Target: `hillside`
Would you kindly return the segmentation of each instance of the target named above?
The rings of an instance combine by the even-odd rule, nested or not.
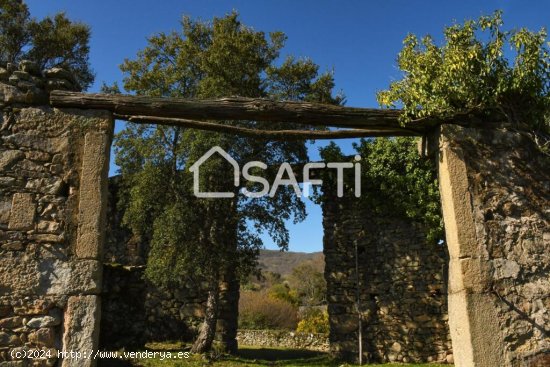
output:
[[[261,250],[259,261],[260,267],[263,270],[281,274],[282,276],[289,275],[296,266],[306,261],[311,261],[319,265],[320,271],[323,271],[324,267],[324,256],[322,252],[307,253],[297,252],[283,252],[276,250]]]

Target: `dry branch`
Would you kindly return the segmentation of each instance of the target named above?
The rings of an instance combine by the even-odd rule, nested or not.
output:
[[[404,129],[386,129],[382,130],[378,129],[354,129],[330,131],[308,130],[265,130],[253,129],[230,125],[185,119],[175,118],[169,118],[146,116],[129,116],[114,114],[115,118],[138,123],[168,125],[205,130],[238,135],[260,139],[287,140],[302,140],[311,139],[315,140],[322,139],[337,139],[380,136],[403,136],[418,135],[417,132]]]

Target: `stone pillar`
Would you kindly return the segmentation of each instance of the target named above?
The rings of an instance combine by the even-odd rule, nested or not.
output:
[[[47,349],[43,362],[34,360],[34,365],[93,366],[95,361],[88,359],[74,360],[67,358],[58,361],[62,351],[84,352],[96,349],[100,311],[99,297],[102,279],[101,252],[103,242],[105,199],[113,121],[110,113],[101,111],[59,110],[44,106],[33,106],[22,104],[30,100],[15,100],[4,92],[0,129],[0,365],[27,365],[23,351],[30,349]],[[0,89],[13,90],[0,83]]]
[[[536,366],[549,355],[548,325],[550,325],[550,250],[548,215],[550,178],[548,162],[526,135],[502,130],[482,130],[443,125],[440,134],[439,161],[439,178],[446,237],[450,257],[449,272],[449,323],[456,367]]]
[[[105,238],[108,186],[109,158],[113,126],[111,114],[96,114],[98,120],[93,124],[93,128],[84,133],[84,144],[82,154],[82,164],[80,172],[80,180],[77,239],[74,253],[76,261],[92,261],[97,264],[102,274],[103,246]],[[101,313],[100,289],[95,291],[69,297],[64,319],[63,351],[80,351],[84,352],[98,350]],[[64,358],[62,367],[81,366],[93,366],[97,363],[94,359],[79,360],[72,358]]]

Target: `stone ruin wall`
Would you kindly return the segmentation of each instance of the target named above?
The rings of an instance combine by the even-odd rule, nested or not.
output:
[[[326,261],[325,276],[327,283],[327,293],[330,328],[331,352],[345,359],[356,360],[358,352],[358,316],[355,305],[356,299],[355,246],[357,244],[359,257],[360,296],[363,319],[363,348],[364,360],[375,362],[415,362],[452,361],[452,349],[448,326],[447,303],[447,257],[445,245],[427,244],[425,234],[419,225],[403,219],[392,217],[375,217],[366,208],[359,206],[355,198],[336,198],[326,194],[323,206],[324,252]]]
[[[330,352],[329,340],[327,334],[288,331],[286,330],[239,330],[237,334],[239,345],[270,348],[293,349],[303,349],[311,351]]]
[[[58,110],[46,106],[48,89],[75,89],[75,82],[69,74],[57,68],[40,74],[32,63],[22,62],[17,69],[12,64],[6,69],[0,68],[0,303],[0,365],[19,366],[50,366],[56,364],[66,366],[87,366],[89,362],[68,359],[58,360],[56,351],[89,350],[97,347],[97,328],[99,321],[101,283],[102,206],[109,159],[109,151],[113,122],[109,113],[100,111]],[[23,352],[37,349],[50,351],[49,357],[32,361],[17,357],[13,352]]]
[[[535,367],[550,366],[550,159],[541,153],[527,134],[506,130],[462,128],[455,126],[443,126],[439,143],[439,172],[444,217],[450,257],[449,306],[450,326],[457,366],[472,366]]]
[[[447,331],[451,333],[454,359],[457,366],[495,367],[541,367],[550,365],[550,264],[549,197],[550,181],[548,160],[523,133],[501,130],[467,129],[443,125],[439,141],[438,165],[449,262],[449,283],[446,291],[446,255],[443,247],[429,248],[422,243],[422,229],[394,218],[373,219],[368,212],[354,212],[351,204],[329,198],[324,208],[326,270],[329,292],[332,350],[341,356],[356,352],[355,293],[353,247],[356,242],[361,250],[362,301],[364,317],[365,353],[381,360],[447,359],[451,352]],[[56,351],[85,351],[97,348],[102,288],[102,249],[106,203],[109,148],[113,125],[112,117],[108,112],[53,109],[47,106],[48,89],[77,89],[73,78],[61,69],[38,73],[33,63],[23,62],[17,67],[0,68],[0,360],[0,364],[25,367],[26,361],[14,359],[12,352],[44,348],[52,351],[52,358],[33,362],[38,365],[93,366],[92,360],[57,359]],[[447,330],[445,297],[448,291],[449,326]],[[181,314],[181,307],[165,304],[166,308]],[[237,322],[226,320],[226,327]]]
[[[364,328],[364,353],[376,360],[389,361],[454,360],[457,366],[495,367],[541,367],[550,366],[550,182],[550,159],[536,147],[528,133],[495,128],[485,129],[443,125],[430,141],[431,149],[436,149],[447,247],[426,248],[420,227],[394,218],[375,218],[348,200],[328,198],[324,205],[325,251],[327,262],[326,278],[328,282],[331,350],[338,355],[354,359],[357,353],[357,318],[355,308],[355,265],[353,255],[355,242],[359,245],[360,255]],[[452,350],[447,334],[451,334]]]
[[[203,291],[201,285],[189,282],[185,287],[177,289],[158,288],[143,277],[149,248],[148,244],[132,235],[131,231],[122,225],[122,213],[117,210],[120,176],[109,178],[109,194],[107,214],[107,234],[104,255],[104,285],[102,299],[103,314],[100,341],[103,348],[112,349],[144,346],[145,342],[175,340],[191,341],[195,338],[199,326],[203,319],[207,293]],[[221,313],[217,328],[217,340],[221,341],[229,350],[236,350],[237,340],[239,284],[235,274],[227,274],[222,286],[221,299]]]

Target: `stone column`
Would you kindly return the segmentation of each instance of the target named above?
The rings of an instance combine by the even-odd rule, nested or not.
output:
[[[548,215],[544,213],[549,207],[549,164],[525,134],[499,130],[484,130],[445,125],[441,127],[439,153],[439,180],[447,244],[450,256],[448,293],[449,323],[456,367],[536,366],[549,350],[548,330],[550,301],[549,294],[550,244],[542,239],[548,237]]]
[[[76,261],[91,261],[97,264],[101,272],[102,268],[103,246],[105,239],[108,188],[109,157],[113,126],[112,115],[105,113],[96,113],[94,127],[85,132],[80,178],[77,240],[74,253]],[[101,313],[100,288],[92,292],[75,295],[69,297],[64,319],[63,351],[98,351]],[[62,367],[81,366],[95,366],[96,361],[92,359],[79,360],[72,358],[64,358]]]
[[[95,361],[81,358],[77,361],[64,358],[60,352],[70,350],[81,353],[88,349],[97,348],[97,341],[102,268],[100,255],[103,243],[105,197],[109,159],[109,148],[113,127],[112,115],[105,111],[91,111],[72,109],[61,110],[48,107],[49,93],[53,89],[79,90],[75,78],[65,70],[58,68],[42,71],[31,61],[21,61],[18,65],[7,64],[6,68],[0,67],[0,366],[15,366],[74,366],[93,366]],[[39,359],[25,357],[25,350],[43,350]]]
[[[3,107],[0,122],[0,365],[41,365],[94,366],[94,360],[62,358],[61,351],[85,352],[96,349],[100,311],[99,295],[101,291],[102,273],[101,251],[103,244],[105,198],[113,120],[110,113],[98,111],[59,110],[44,106],[30,106],[12,103]],[[48,351],[38,360],[26,360],[23,351],[30,348]]]

